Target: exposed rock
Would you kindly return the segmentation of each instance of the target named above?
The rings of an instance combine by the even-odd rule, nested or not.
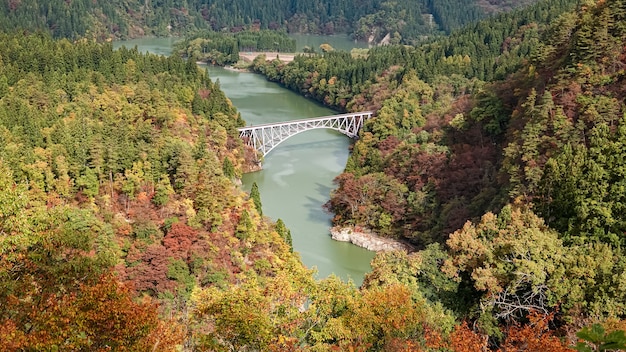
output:
[[[330,230],[331,236],[334,240],[346,242],[350,242],[356,245],[372,251],[380,251],[409,250],[408,246],[405,244],[393,239],[381,237],[370,231],[362,229],[358,231],[352,227],[332,227]]]
[[[144,29],[139,26],[135,25],[131,25],[133,26],[130,26],[128,36],[131,38],[136,38],[143,37],[145,36],[145,32]]]
[[[269,52],[240,52],[239,55],[240,59],[246,62],[253,62],[256,57],[261,55],[265,55],[266,59],[270,61],[278,58],[278,59],[284,63],[287,63],[293,61],[296,55],[295,53],[291,53]]]
[[[380,41],[379,45],[389,45],[390,43],[391,38],[391,34],[389,33],[387,33],[384,38]]]
[[[263,170],[262,164],[259,162],[257,163],[244,165],[243,168],[243,173],[250,173],[259,171]]]

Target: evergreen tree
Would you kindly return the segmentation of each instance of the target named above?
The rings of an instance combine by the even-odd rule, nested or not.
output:
[[[250,199],[252,199],[255,206],[255,207],[260,215],[263,215],[262,206],[259,189],[258,186],[256,182],[254,182],[251,189],[250,194]]]
[[[232,163],[228,157],[224,158],[224,159],[222,167],[224,175],[225,176],[230,179],[232,179],[236,176],[235,169]]]
[[[289,229],[286,226],[282,219],[279,218],[276,222],[275,228],[277,232],[285,241],[289,246],[292,252],[293,252],[293,246],[291,233]]]

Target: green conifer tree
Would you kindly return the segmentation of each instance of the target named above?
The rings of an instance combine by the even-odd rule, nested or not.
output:
[[[276,222],[276,231],[285,241],[290,247],[291,251],[293,252],[293,248],[292,237],[290,231],[286,226],[282,219],[278,219]]]
[[[253,200],[255,207],[260,215],[263,215],[262,209],[262,205],[260,197],[260,193],[256,182],[254,182],[251,189],[250,194],[250,198]]]
[[[229,158],[225,157],[227,158],[224,158],[223,165],[222,165],[224,176],[225,176],[230,179],[233,179],[235,176],[235,170],[233,165]]]

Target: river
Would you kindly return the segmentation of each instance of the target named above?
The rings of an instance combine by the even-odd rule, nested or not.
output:
[[[370,270],[370,263],[374,253],[347,243],[331,240],[329,230],[332,215],[325,212],[321,207],[328,199],[333,186],[332,179],[343,171],[348,156],[349,138],[333,130],[312,130],[294,136],[282,143],[265,157],[262,171],[243,175],[243,189],[249,191],[253,182],[257,183],[261,196],[264,215],[275,220],[281,218],[291,231],[294,250],[299,253],[305,266],[317,269],[319,279],[334,274],[345,280],[352,279],[357,286],[361,284],[364,274]],[[298,119],[336,114],[336,112],[306,99],[274,83],[268,82],[260,75],[230,71],[222,68],[209,66],[208,71],[213,82],[219,80],[220,86],[249,125]],[[143,38],[134,40],[114,42],[114,46],[137,47],[139,51],[168,55],[175,40],[171,38]],[[299,34],[296,38],[300,51],[303,46],[315,48],[326,42],[336,49],[346,50],[352,47],[365,47],[364,43],[356,43],[343,36],[325,37]]]

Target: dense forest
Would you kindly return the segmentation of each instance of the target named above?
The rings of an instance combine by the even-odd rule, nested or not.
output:
[[[622,160],[625,116],[624,74],[626,65],[624,22],[626,7],[623,1],[543,1],[521,10],[500,15],[414,47],[390,46],[361,51],[301,55],[289,64],[258,59],[252,69],[302,94],[343,111],[377,110],[377,117],[367,122],[350,156],[345,172],[335,179],[337,187],[327,205],[337,225],[370,228],[380,234],[409,242],[420,250],[407,260],[397,261],[392,272],[435,251],[441,272],[452,282],[427,281],[438,292],[430,298],[474,322],[474,328],[497,339],[503,331],[493,327],[528,322],[528,312],[535,311],[558,315],[557,324],[570,329],[590,321],[624,318],[621,249],[626,241],[623,214]],[[428,274],[419,270],[412,275],[414,279]]]
[[[291,32],[323,34],[349,33],[357,39],[380,41],[388,34],[409,43],[421,37],[449,31],[475,21],[493,12],[510,9],[512,2],[504,0],[493,0],[486,3],[478,1],[448,0],[392,1],[366,0],[355,2],[346,0],[281,0],[265,1],[262,6],[252,0],[113,0],[109,1],[77,0],[8,0],[0,2],[0,30],[23,28],[49,30],[56,37],[74,38],[79,37],[90,37],[100,39],[134,37],[148,35],[164,36],[185,34],[204,29],[219,31],[249,29],[282,29]],[[533,0],[515,2],[517,7]]]
[[[416,47],[386,46],[371,49],[365,54],[358,49],[351,53],[333,51],[317,55],[300,55],[286,65],[277,60],[267,61],[260,59],[253,62],[252,69],[304,95],[342,111],[376,110],[378,117],[365,124],[364,132],[352,151],[345,173],[337,179],[338,190],[328,205],[338,223],[364,226],[394,237],[402,237],[422,246],[435,242],[443,242],[448,234],[461,227],[465,221],[497,209],[508,202],[509,195],[504,184],[500,184],[501,153],[497,150],[504,148],[507,121],[514,108],[511,93],[520,83],[510,81],[491,87],[488,82],[500,82],[521,69],[541,46],[541,38],[549,22],[574,6],[575,0],[547,0],[521,10],[501,15],[455,32],[447,37],[433,40]],[[371,189],[371,194],[350,194],[364,188]],[[464,157],[457,160],[452,156],[460,152]],[[504,92],[500,92],[500,85],[506,85]],[[382,194],[372,190],[386,190]]]
[[[327,205],[338,225],[368,228],[414,245],[415,251],[378,253],[360,289],[333,276],[317,281],[290,246],[290,233],[281,220],[274,222],[262,216],[262,202],[256,186],[246,195],[236,183],[254,156],[238,138],[236,128],[245,123],[219,87],[192,60],[143,54],[134,49],[113,50],[111,44],[97,44],[88,32],[99,33],[90,16],[78,17],[67,27],[55,22],[40,32],[40,8],[25,0],[0,2],[29,29],[0,33],[0,331],[1,351],[107,350],[220,351],[592,351],[626,349],[626,261],[621,251],[626,239],[624,165],[626,130],[626,3],[622,0],[547,0],[455,30],[448,37],[428,39],[416,46],[393,45],[349,53],[331,51],[301,55],[289,64],[258,57],[252,69],[302,94],[342,111],[376,110],[376,117],[366,123]],[[99,18],[154,16],[150,11],[131,12],[132,0],[123,7],[112,1]],[[64,7],[70,13],[92,10],[96,2],[71,1],[45,8],[47,17]],[[149,0],[143,8],[168,9],[166,1]],[[70,32],[54,32],[55,28],[72,28]],[[188,6],[185,15],[201,9]]]

